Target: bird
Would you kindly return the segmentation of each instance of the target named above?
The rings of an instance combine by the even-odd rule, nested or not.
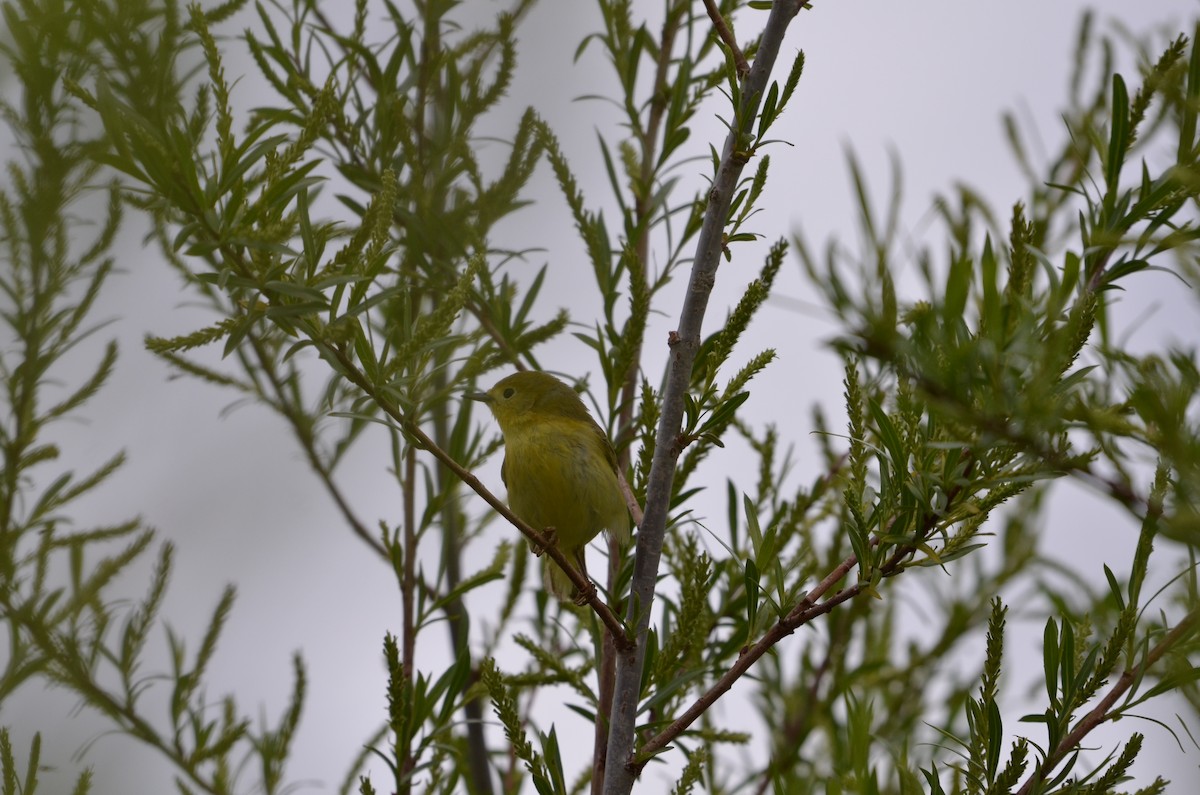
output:
[[[630,534],[630,518],[617,475],[617,457],[611,443],[575,390],[554,376],[541,371],[521,371],[503,378],[485,392],[467,392],[466,397],[487,404],[504,438],[505,454],[501,470],[511,511],[533,527],[546,532],[586,578],[585,547],[603,530],[626,542]],[[572,600],[582,605],[590,594],[581,594],[561,568],[547,556],[542,567],[546,589],[562,601]]]

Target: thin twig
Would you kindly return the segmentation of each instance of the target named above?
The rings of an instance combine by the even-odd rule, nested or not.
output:
[[[640,230],[634,245],[634,255],[640,264],[639,269],[629,268],[631,292],[647,289],[646,278],[654,191],[650,189],[658,161],[656,150],[662,124],[668,105],[667,85],[676,35],[680,21],[678,14],[669,8],[662,27],[647,123],[638,137],[641,145],[640,189],[634,191],[634,227]],[[608,759],[608,738],[616,680],[616,646],[607,630],[601,642],[597,673],[597,719],[595,723],[591,791],[592,795],[602,795]],[[632,426],[644,339],[644,328],[635,341],[628,369],[622,376],[614,441],[623,439]],[[635,525],[640,528],[644,517],[643,511],[625,476],[630,466],[630,445],[622,444],[618,450],[618,482]],[[608,540],[609,557],[608,592],[615,597],[621,565],[621,542],[611,533]],[[634,278],[640,278],[641,284],[633,284]]]
[[[143,717],[137,710],[135,701],[127,693],[123,697],[105,688],[73,648],[71,639],[37,620],[41,616],[16,607],[4,593],[0,591],[0,607],[15,627],[24,627],[49,666],[46,673],[52,682],[63,683],[75,690],[89,706],[113,720],[127,735],[159,751],[190,781],[205,792],[219,792],[217,782],[202,777],[201,766],[179,741],[179,737],[167,738],[161,734],[152,722]],[[189,701],[184,706],[190,712],[192,705]],[[179,720],[187,720],[190,715],[186,714]]]
[[[637,499],[624,475],[623,471],[617,470],[618,482],[626,503],[626,505],[630,512],[635,525],[640,528],[644,519],[644,513]]]
[[[820,583],[802,597],[795,607],[753,645],[743,650],[734,665],[680,717],[640,748],[634,765],[642,765],[685,730],[731,688],[734,682],[748,671],[751,666],[777,643],[817,617],[829,612],[836,606],[872,589],[871,580],[861,581],[850,587],[839,591],[823,602],[819,600],[859,563],[857,556],[851,555],[830,571]],[[883,579],[904,572],[904,563],[930,534],[944,515],[930,510],[924,516],[911,542],[897,545],[889,559],[874,569]],[[871,538],[868,548],[875,548],[891,530],[895,517],[886,522],[880,533]],[[957,484],[947,492],[947,506],[952,505],[962,492],[962,484]],[[968,462],[967,473],[972,464]]]
[[[857,596],[865,590],[867,583],[861,582],[837,592],[825,601],[817,602],[829,589],[847,575],[858,562],[858,557],[851,555],[836,567],[785,616],[752,645],[744,649],[733,666],[690,707],[664,730],[646,742],[639,750],[634,765],[638,768],[685,730],[706,711],[771,648],[800,627],[817,617],[829,612],[838,605]]]
[[[404,465],[402,535],[403,540],[399,552],[400,560],[394,560],[397,552],[393,552],[393,565],[400,562],[401,606],[401,664],[405,677],[416,679],[415,662],[416,644],[415,613],[418,596],[416,592],[415,568],[417,545],[415,490],[417,463],[416,450],[410,446],[405,452]],[[411,739],[402,743],[398,738],[396,745],[401,758],[396,760],[401,773],[399,793],[412,793],[411,778],[417,759],[413,752]]]
[[[824,678],[832,668],[835,654],[840,656],[844,651],[846,643],[844,637],[836,637],[831,633],[827,647],[821,661],[811,674],[811,680],[806,690],[806,695],[799,711],[787,720],[782,728],[782,739],[776,743],[776,748],[786,748],[789,760],[798,755],[803,744],[811,729],[811,720],[815,710],[819,708],[818,700]],[[787,766],[788,762],[781,763],[778,757],[773,754],[760,779],[754,795],[764,795],[772,786],[776,772]]]
[[[456,497],[458,482],[445,468],[433,467],[437,493],[451,496],[442,505],[442,557],[445,570],[445,584],[448,596],[444,607],[452,655],[456,658],[470,647],[469,628],[470,624],[462,593],[457,590],[462,580],[463,515],[460,501]],[[467,738],[467,767],[471,781],[471,795],[493,795],[495,790],[492,779],[490,756],[485,734],[483,700],[477,697],[465,701],[462,707]],[[451,437],[446,410],[438,410],[433,415],[434,436],[442,445]],[[438,391],[446,389],[447,374],[444,369],[437,369],[435,377]],[[478,666],[473,664],[466,688],[468,693],[479,678]],[[439,601],[435,596],[430,603]]]
[[[750,70],[750,66],[738,45],[732,31],[721,14],[714,0],[704,0],[704,5],[716,32],[722,41],[729,49],[733,58],[739,79],[744,79]]]
[[[248,338],[261,370],[266,376],[276,399],[272,401],[268,398],[268,404],[274,407],[291,426],[310,465],[335,503],[352,532],[371,548],[377,555],[390,562],[390,554],[355,514],[348,501],[334,481],[332,472],[321,458],[316,448],[316,441],[307,414],[297,409],[289,400],[285,385],[274,368],[276,363],[263,346],[263,339],[251,334]],[[243,366],[250,372],[252,366],[250,362],[245,362]]]
[[[607,764],[607,738],[610,725],[609,717],[615,687],[616,651],[612,633],[606,629],[602,634],[600,659],[597,666],[597,702],[598,706],[593,734],[593,751],[591,793],[598,795],[602,790]],[[616,581],[615,574],[621,564],[617,553],[621,542],[614,538],[609,538],[610,564],[609,588],[611,594]]]

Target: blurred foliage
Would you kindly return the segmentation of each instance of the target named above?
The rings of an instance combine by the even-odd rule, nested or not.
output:
[[[657,439],[665,383],[642,354],[652,313],[676,314],[663,289],[689,266],[708,203],[700,177],[715,179],[722,157],[715,143],[691,138],[698,112],[714,108],[738,138],[729,155],[749,165],[719,230],[724,258],[745,263],[757,249],[756,214],[769,195],[771,131],[804,75],[802,52],[769,87],[752,118],[739,118],[742,82],[729,47],[713,35],[703,4],[666,0],[652,23],[633,2],[597,0],[600,28],[579,44],[576,58],[603,56],[613,73],[612,95],[589,97],[621,133],[597,137],[608,184],[581,184],[570,147],[530,108],[497,140],[495,117],[508,106],[529,0],[487,10],[446,0],[342,6],[309,1],[183,7],[167,0],[8,0],[3,54],[22,91],[0,109],[17,143],[0,200],[4,473],[0,477],[0,613],[8,630],[0,699],[42,682],[56,685],[173,764],[180,792],[283,792],[308,680],[297,655],[290,702],[275,723],[248,718],[232,696],[213,701],[205,677],[236,596],[228,586],[200,640],[188,644],[160,615],[175,551],[161,544],[140,601],[117,601],[117,586],[138,582],[155,540],[141,521],[90,527],[78,505],[124,463],[124,453],[81,475],[51,428],[79,415],[117,372],[117,345],[109,341],[84,375],[64,357],[100,330],[93,304],[112,284],[114,236],[130,209],[147,219],[160,254],[210,312],[211,322],[184,335],[145,339],[169,369],[214,384],[277,412],[350,531],[396,577],[397,627],[384,640],[386,719],[349,767],[341,792],[579,792],[600,783],[583,747],[543,720],[537,702],[560,700],[605,736],[612,656],[596,614],[555,603],[526,578],[528,555],[506,540],[473,572],[462,562],[495,514],[476,511],[461,485],[500,446],[496,431],[457,396],[509,369],[539,368],[539,348],[570,330],[589,358],[575,369],[615,444],[633,495],[643,503],[655,445],[678,445],[680,456],[642,683],[636,764],[670,762],[676,792],[1110,793],[1128,779],[1143,738],[1135,732],[1098,763],[1080,751],[1094,726],[1134,714],[1146,700],[1177,691],[1199,710],[1196,549],[1200,542],[1200,375],[1194,347],[1132,354],[1109,323],[1111,296],[1158,270],[1195,289],[1200,185],[1200,49],[1191,38],[1110,41],[1085,16],[1075,50],[1061,147],[1042,163],[1013,119],[1005,127],[1030,191],[1000,218],[967,186],[939,200],[940,248],[899,252],[899,195],[877,215],[863,170],[851,156],[862,252],[780,238],[697,352],[678,435]],[[847,429],[833,431],[817,406],[821,461],[800,484],[789,438],[742,407],[774,350],[745,350],[744,337],[792,252],[839,323]],[[1140,528],[1133,560],[1110,560],[1102,572],[1066,570],[1038,551],[1049,481],[1076,477],[1127,512]],[[553,263],[532,267],[538,249],[506,250],[493,242],[509,217],[530,203],[529,178],[544,158],[562,193],[588,265],[572,275],[595,302],[593,317],[548,310],[541,292]],[[1043,624],[1044,709],[1015,717],[1002,697],[1008,593]],[[339,468],[359,439],[383,433],[401,503],[396,516],[365,517],[339,483]],[[757,467],[724,473],[725,525],[701,529],[690,512],[734,438],[754,452]],[[44,750],[38,734],[25,755],[0,729],[2,792],[34,794]],[[629,591],[634,551],[612,543],[603,592],[620,615]],[[735,682],[756,713],[751,730],[733,730],[710,708]],[[762,24],[763,14],[725,0],[714,5],[743,30]],[[1159,594],[1142,592],[1152,559],[1180,572]],[[453,664],[439,671],[427,662],[445,624]],[[895,274],[916,260],[921,294],[907,297]],[[226,66],[235,51],[249,54],[257,72],[231,79]],[[1138,56],[1135,78],[1114,72],[1118,47]],[[366,776],[369,759],[384,760],[387,783]],[[502,596],[485,601],[476,590],[500,579]],[[166,648],[151,648],[151,632],[166,626]],[[924,624],[919,638],[905,630],[914,610]],[[74,791],[93,791],[85,768]]]

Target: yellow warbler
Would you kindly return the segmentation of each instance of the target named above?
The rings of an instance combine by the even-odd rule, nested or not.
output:
[[[573,559],[586,577],[585,546],[603,529],[626,540],[630,531],[629,515],[617,479],[615,452],[605,434],[589,413],[579,395],[565,383],[546,373],[530,371],[507,376],[486,392],[467,393],[466,397],[486,402],[501,428],[506,450],[501,472],[508,491],[508,502],[513,512],[539,531],[553,528],[555,541],[564,554]],[[579,596],[566,574],[546,556],[544,560],[544,580],[549,591],[562,600]]]

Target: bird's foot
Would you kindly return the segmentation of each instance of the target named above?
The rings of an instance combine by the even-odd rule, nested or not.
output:
[[[585,606],[596,596],[597,590],[594,583],[588,580],[588,586],[586,590],[576,592],[573,598],[573,603],[578,606]]]
[[[541,557],[547,549],[556,544],[557,530],[553,527],[547,527],[542,532],[542,536],[544,543],[532,540],[529,543],[531,549],[535,556]]]

